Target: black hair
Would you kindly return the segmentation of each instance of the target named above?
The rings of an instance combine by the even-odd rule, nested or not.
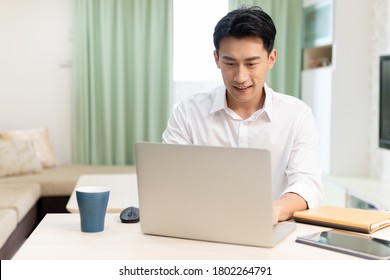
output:
[[[219,21],[215,27],[213,37],[215,48],[218,52],[220,45],[221,38],[228,37],[240,38],[253,36],[262,39],[265,48],[269,54],[273,49],[276,33],[276,29],[272,18],[258,6],[251,7],[242,7],[230,12]]]

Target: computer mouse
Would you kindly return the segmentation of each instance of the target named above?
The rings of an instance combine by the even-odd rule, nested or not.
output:
[[[139,208],[135,207],[129,207],[125,209],[120,213],[120,218],[123,223],[135,223],[139,222],[140,218],[139,213]]]

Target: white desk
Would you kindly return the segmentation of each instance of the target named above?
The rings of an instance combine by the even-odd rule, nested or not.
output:
[[[75,187],[82,186],[93,185],[106,186],[111,189],[107,209],[107,213],[120,213],[124,209],[130,206],[138,207],[138,196],[137,181],[136,174],[88,174],[80,176],[80,177]],[[73,190],[72,194],[67,204],[66,208],[69,212],[74,213],[78,213],[79,211],[76,198],[75,190]]]
[[[39,225],[16,254],[13,259],[63,260],[96,259],[126,260],[131,259],[146,260],[150,259],[169,260],[193,260],[266,259],[271,260],[280,259],[317,260],[326,259],[330,260],[345,259],[361,259],[356,257],[294,242],[296,237],[321,231],[327,228],[297,223],[297,229],[275,247],[271,249],[191,240],[147,235],[141,233],[139,224],[124,224],[120,222],[119,215],[111,213],[106,216],[105,231],[97,233],[84,233],[80,231],[80,222],[78,214],[48,214]],[[385,238],[390,236],[390,228],[386,228],[374,234],[374,236]]]

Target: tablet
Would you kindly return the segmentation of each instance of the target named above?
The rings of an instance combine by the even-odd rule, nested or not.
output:
[[[310,245],[339,252],[344,253],[363,258],[369,259],[390,260],[390,240],[387,240],[373,237],[366,235],[339,230],[330,230],[304,236],[297,237],[296,242]]]

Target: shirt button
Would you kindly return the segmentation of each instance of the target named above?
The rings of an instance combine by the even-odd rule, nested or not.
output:
[[[240,123],[239,130],[239,146],[242,147],[248,147],[248,142],[249,144],[248,137],[248,122],[244,122],[244,121]]]

